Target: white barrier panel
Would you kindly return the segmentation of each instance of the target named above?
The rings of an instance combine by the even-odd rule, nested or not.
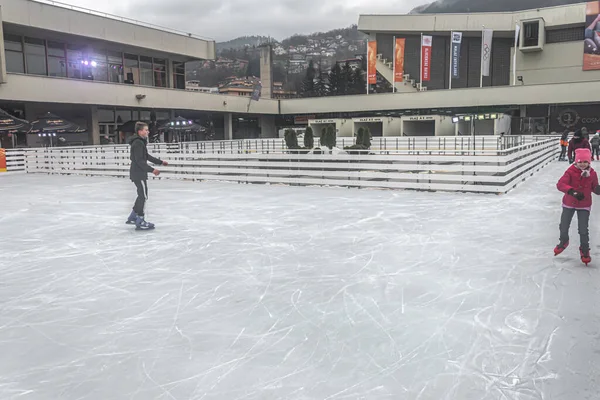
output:
[[[170,163],[168,167],[160,167],[161,175],[157,179],[183,179],[205,181],[211,180],[244,183],[262,183],[429,190],[462,191],[489,193],[504,193],[554,159],[558,150],[556,139],[534,141],[504,150],[441,150],[396,152],[392,154],[298,154],[290,151],[264,154],[250,153],[203,153],[161,145],[151,146],[150,152]],[[98,146],[94,147],[30,149],[24,153],[27,173],[73,174],[93,176],[97,175],[121,177],[129,177],[129,148],[121,146]]]
[[[7,172],[17,172],[19,171],[24,172],[26,168],[25,167],[25,154],[29,149],[6,149],[6,156]]]

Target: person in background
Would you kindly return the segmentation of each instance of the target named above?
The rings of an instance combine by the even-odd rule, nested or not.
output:
[[[576,149],[583,148],[591,150],[591,148],[588,140],[583,137],[582,128],[574,132],[573,138],[569,141],[568,150],[568,155],[569,163],[573,163],[574,157],[574,153]]]
[[[590,141],[590,142],[592,149],[592,159],[593,161],[596,156],[595,160],[600,160],[600,131],[597,131],[593,136]]]
[[[567,148],[569,144],[568,139],[569,131],[565,130],[562,135],[560,141],[561,152],[558,159],[560,161],[566,161],[566,154]]]

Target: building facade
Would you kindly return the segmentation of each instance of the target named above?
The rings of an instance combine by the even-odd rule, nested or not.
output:
[[[377,63],[379,79],[389,79],[392,74],[388,61],[392,59],[395,38],[405,38],[404,73],[409,79],[418,81],[421,67],[421,34],[432,35],[432,44],[430,80],[422,83],[428,90],[420,91],[405,81],[396,93],[292,99],[270,78],[269,71],[261,71],[263,94],[259,101],[249,100],[250,87],[231,87],[218,93],[196,89],[185,81],[185,62],[215,59],[215,42],[187,33],[98,14],[89,10],[68,8],[31,0],[0,0],[1,35],[0,50],[0,108],[31,121],[44,112],[52,112],[87,129],[86,133],[70,136],[72,143],[97,144],[107,135],[116,143],[122,139],[119,127],[127,121],[165,119],[178,115],[201,120],[208,118],[218,131],[214,139],[253,137],[277,137],[277,128],[312,118],[351,118],[375,116],[396,117],[409,114],[462,114],[472,112],[510,112],[514,117],[540,119],[545,132],[585,127],[600,129],[599,93],[600,89],[600,51],[600,27],[590,24],[600,13],[600,1],[517,12],[425,15],[360,15],[358,28],[376,42],[380,59]],[[490,74],[480,86],[482,30],[493,29]],[[450,44],[452,31],[463,33],[458,67],[459,77],[450,81]],[[35,138],[31,142],[19,136],[19,144],[36,145]],[[521,31],[516,48],[514,39],[517,26]],[[262,59],[261,66],[273,62]]]

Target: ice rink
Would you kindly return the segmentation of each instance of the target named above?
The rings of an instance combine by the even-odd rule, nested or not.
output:
[[[158,180],[149,181],[148,220],[157,224],[156,231],[141,232],[124,223],[135,198],[135,186],[127,179],[37,175],[0,175],[0,399],[49,400],[191,399],[198,400],[346,399],[443,400],[597,400],[600,392],[600,197],[596,197],[591,219],[592,264],[586,268],[579,260],[576,224],[571,227],[571,247],[558,258],[551,252],[557,242],[561,195],[554,185],[568,164],[555,162],[505,196],[490,195],[254,185]]]

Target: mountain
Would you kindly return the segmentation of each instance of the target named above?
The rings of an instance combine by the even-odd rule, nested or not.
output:
[[[236,50],[241,49],[245,47],[250,47],[257,46],[262,43],[269,41],[270,38],[266,36],[255,35],[251,36],[246,36],[240,37],[224,42],[220,42],[216,43],[216,50],[218,54],[225,49],[232,49]]]
[[[584,2],[580,0],[487,0],[438,0],[431,3],[417,7],[410,12],[411,14],[428,13],[455,13],[484,12],[516,11],[546,7],[574,4]]]
[[[306,35],[296,34],[284,39],[280,42],[276,41],[272,38],[264,36],[249,36],[239,37],[226,42],[222,42],[216,43],[216,50],[219,55],[226,50],[239,50],[247,47],[251,48],[260,44],[270,41],[281,46],[286,49],[292,46],[301,46],[309,44],[309,39],[316,40],[327,40],[331,38],[336,38],[340,37],[340,40],[353,44],[359,43],[369,38],[358,30],[356,25],[352,25],[345,28],[332,29],[326,32],[318,32]]]

